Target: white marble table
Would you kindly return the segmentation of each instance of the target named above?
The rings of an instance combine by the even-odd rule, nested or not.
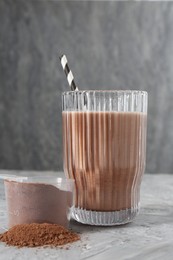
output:
[[[173,175],[163,174],[153,175],[145,174],[142,185],[141,196],[141,209],[140,213],[134,222],[130,224],[117,227],[95,227],[79,224],[73,221],[70,223],[72,229],[81,233],[81,241],[73,244],[70,246],[69,250],[56,248],[57,249],[45,248],[18,248],[6,246],[4,243],[0,243],[0,260],[16,260],[20,259],[23,260],[28,259],[33,260],[56,259],[77,260],[81,259],[100,260],[132,260],[150,259],[165,260],[173,260]],[[3,183],[1,180],[0,185],[0,232],[3,232],[5,227],[7,226]],[[10,173],[22,175],[33,175],[37,172],[27,172],[5,171],[1,170],[0,174],[10,174]],[[38,174],[48,174],[55,175],[55,172],[41,172]]]

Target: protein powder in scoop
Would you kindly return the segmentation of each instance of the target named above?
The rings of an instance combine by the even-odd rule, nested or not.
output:
[[[48,183],[20,182],[12,180],[5,180],[5,189],[7,206],[8,220],[8,224],[9,228],[15,225],[19,224],[42,223],[51,223],[61,225],[67,227],[69,222],[70,214],[70,208],[73,202],[73,181],[68,185],[70,189],[66,190],[60,189],[60,188]],[[61,180],[66,181],[65,178]]]

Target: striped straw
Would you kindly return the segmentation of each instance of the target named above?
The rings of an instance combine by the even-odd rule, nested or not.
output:
[[[67,59],[65,55],[63,55],[59,57],[61,62],[62,67],[66,75],[68,83],[72,91],[78,91],[78,87],[76,85],[74,81],[74,77],[71,70],[70,69],[68,65],[68,63]]]

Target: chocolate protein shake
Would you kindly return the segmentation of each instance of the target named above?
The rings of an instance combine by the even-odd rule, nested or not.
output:
[[[65,92],[62,95],[62,106],[63,110],[62,114],[63,126],[64,170],[67,177],[75,179],[75,205],[72,210],[72,217],[79,222],[92,225],[118,225],[127,223],[132,221],[139,212],[140,204],[140,187],[143,173],[145,169],[146,147],[147,117],[147,105],[148,97],[146,91],[126,90],[82,90]]]
[[[144,173],[145,163],[146,137],[146,129],[147,117],[145,113],[135,112],[71,112],[63,111],[64,153],[64,168],[65,172],[70,178],[74,178],[76,183],[76,196],[75,207],[88,210],[99,211],[118,211],[128,209],[137,206],[139,201],[139,194],[141,181],[141,177]]]
[[[69,219],[69,211],[72,204],[72,192],[70,191],[61,190],[53,185],[49,184],[39,183],[19,182],[17,181],[5,180],[5,189],[7,205],[8,219],[8,226],[11,227],[18,224],[41,223],[52,223],[62,225],[67,227]]]

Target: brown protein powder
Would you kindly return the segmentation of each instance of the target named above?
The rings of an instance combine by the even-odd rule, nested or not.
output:
[[[80,239],[79,235],[75,233],[68,230],[62,226],[55,224],[42,223],[44,224],[31,223],[33,224],[22,224],[14,226],[11,228],[6,232],[2,234],[0,234],[0,242],[4,242],[8,245],[10,245],[20,247],[35,247],[48,245],[51,246],[60,246],[65,245],[65,244],[74,242]]]

